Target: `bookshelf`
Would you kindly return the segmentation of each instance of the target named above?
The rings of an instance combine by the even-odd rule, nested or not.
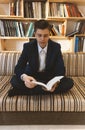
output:
[[[0,0],[0,51],[22,51],[23,45],[24,43],[32,40],[35,38],[33,32],[33,23],[37,20],[42,18],[48,20],[49,22],[52,26],[52,30],[50,33],[50,38],[55,41],[61,44],[61,48],[62,52],[75,52],[74,48],[75,46],[75,41],[76,37],[85,37],[85,31],[81,31],[80,31],[73,34],[71,33],[74,32],[76,27],[78,28],[78,22],[82,23],[84,24],[82,28],[85,30],[85,0],[42,0]],[[75,9],[77,7],[79,13],[77,16],[77,13],[73,13],[71,8],[70,7],[74,8],[73,5],[75,5]],[[66,7],[67,3],[71,11],[69,15],[67,14]],[[31,7],[31,12],[30,10]],[[59,10],[60,8],[60,12]],[[29,15],[28,13],[29,11]]]

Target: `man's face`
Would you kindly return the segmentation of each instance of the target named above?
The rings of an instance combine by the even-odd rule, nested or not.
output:
[[[36,36],[37,41],[39,44],[41,48],[43,48],[47,45],[49,37],[49,30],[47,29],[37,29],[35,33],[35,38]]]

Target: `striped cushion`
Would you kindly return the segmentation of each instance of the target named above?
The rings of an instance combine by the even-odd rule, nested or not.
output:
[[[8,90],[9,90],[11,86],[9,82],[11,77],[12,76],[0,76],[0,111],[64,111],[68,112],[67,111],[71,112],[75,111],[73,112],[84,112],[85,110],[85,77],[72,77],[74,81],[74,87],[68,92],[64,94],[45,95],[43,96],[39,95],[35,96],[15,96],[10,98],[9,96],[8,98]]]
[[[6,51],[8,52],[2,51],[4,52],[0,52],[0,64],[1,62],[0,67],[0,75],[13,75],[14,71],[14,68],[17,63],[18,60],[21,53],[19,52],[10,52]]]
[[[64,62],[66,69],[66,75],[69,76],[85,76],[85,53],[64,53],[63,56]],[[1,62],[0,67],[0,75],[13,75],[14,71],[14,68],[16,64],[21,53],[19,52],[7,52],[3,51],[5,52],[0,52],[0,64]]]
[[[66,75],[69,76],[85,76],[85,53],[63,53],[63,57],[66,70]]]

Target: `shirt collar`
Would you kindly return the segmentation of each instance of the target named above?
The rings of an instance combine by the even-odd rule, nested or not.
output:
[[[42,50],[46,51],[44,52],[47,53],[47,49],[48,43],[45,48],[42,49],[40,46],[38,42],[37,46],[38,44],[38,51],[40,54],[41,50]]]

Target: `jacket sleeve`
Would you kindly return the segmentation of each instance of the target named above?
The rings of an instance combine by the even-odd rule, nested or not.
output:
[[[15,67],[14,72],[19,79],[20,77],[23,73],[24,73],[26,65],[29,59],[29,50],[28,43],[24,44],[22,52],[16,66]]]
[[[65,74],[65,69],[63,57],[61,51],[61,47],[58,43],[57,56],[56,56],[55,69],[55,75],[59,76],[62,75],[64,76]]]

